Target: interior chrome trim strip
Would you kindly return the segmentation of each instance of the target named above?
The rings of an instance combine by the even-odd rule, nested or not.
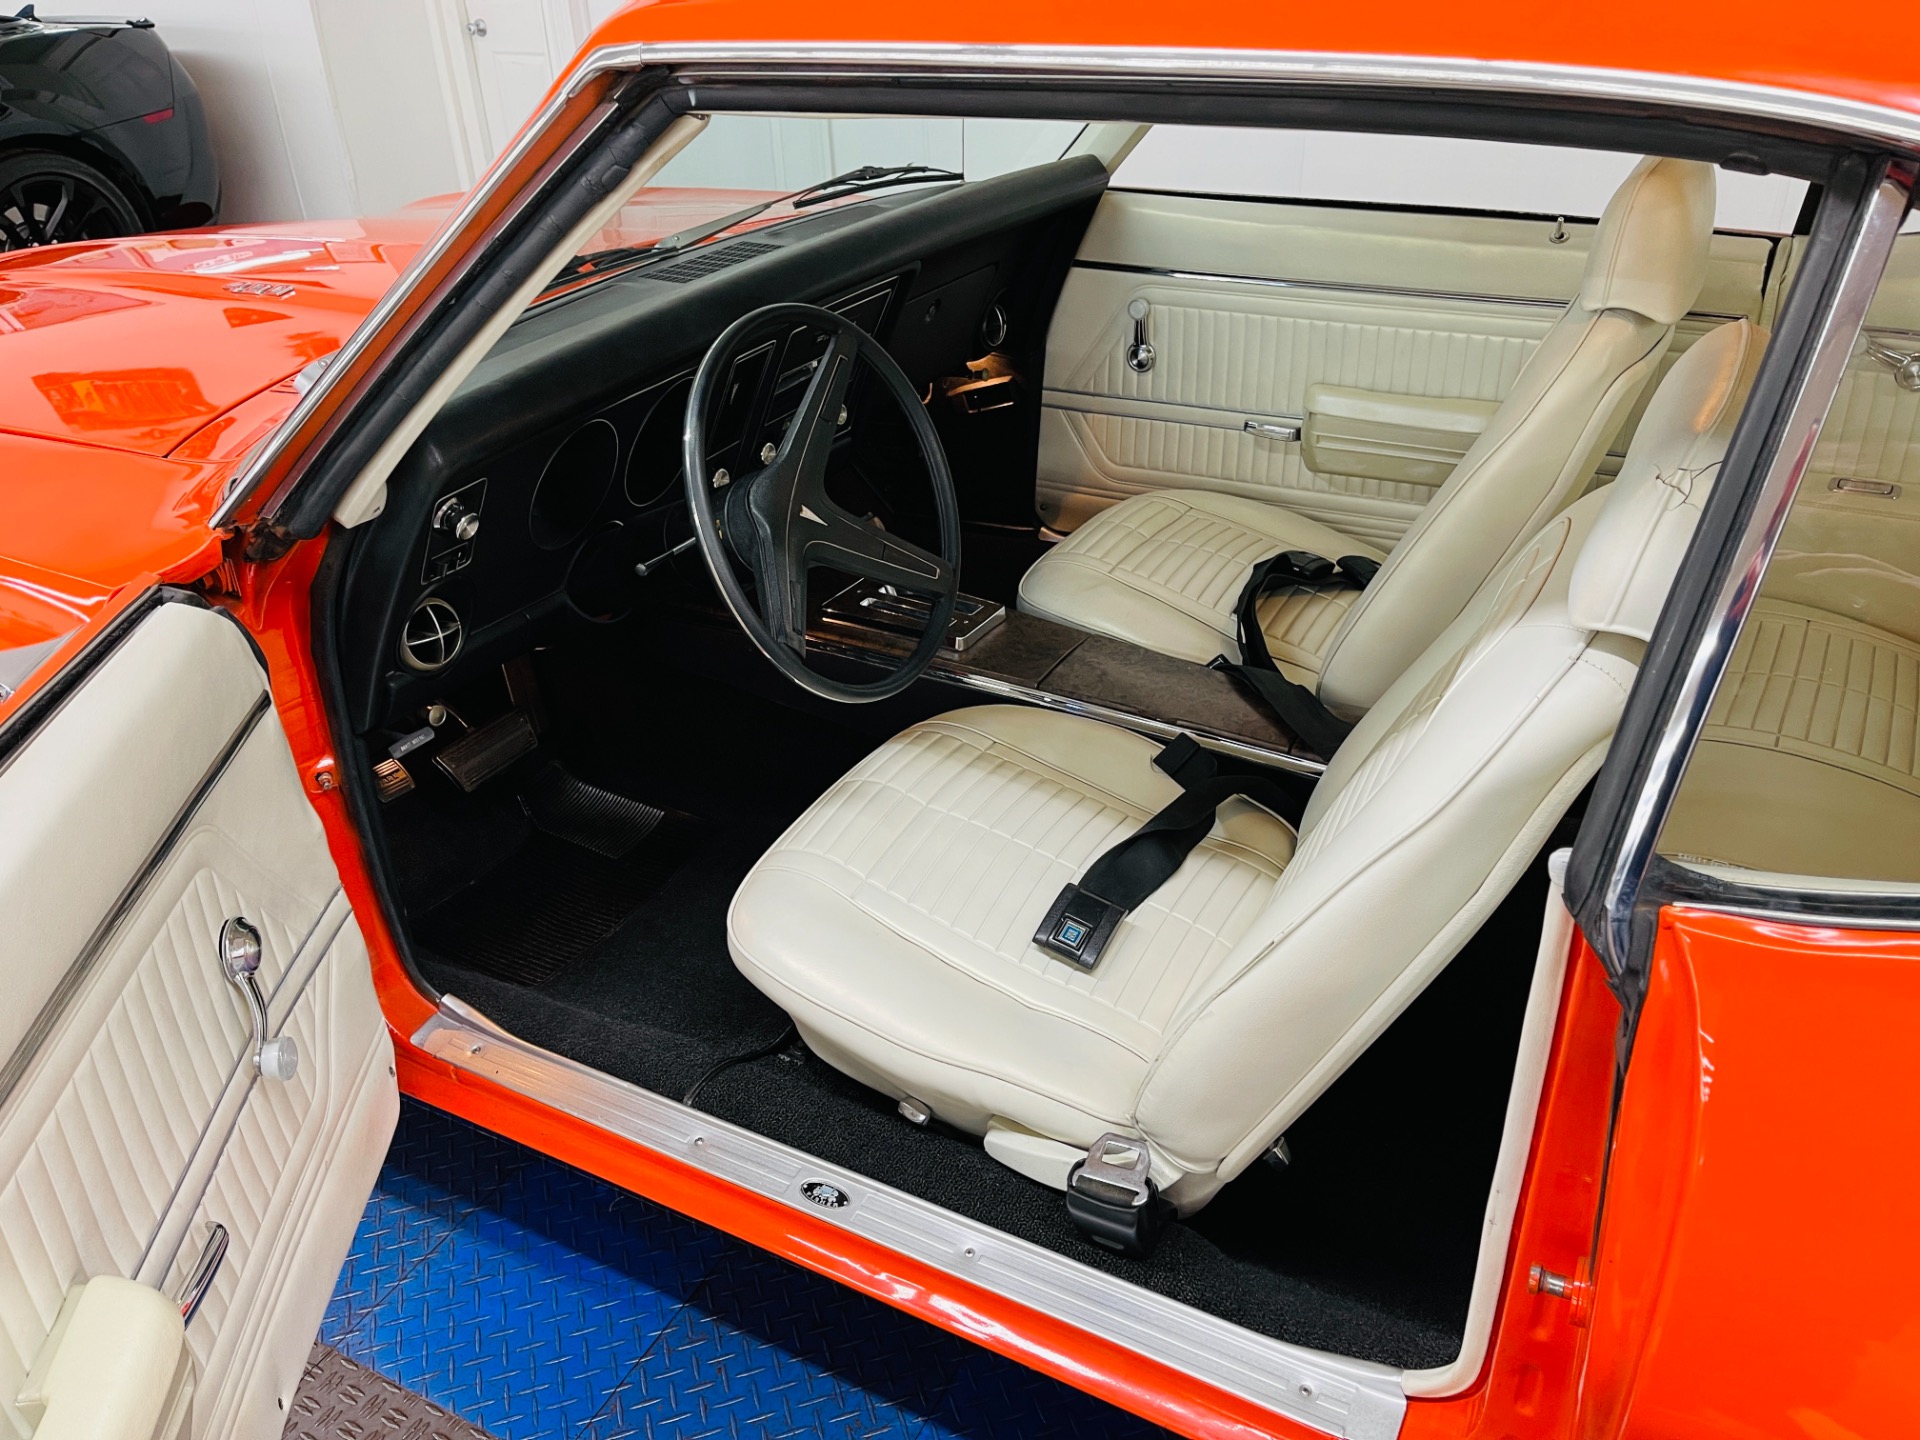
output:
[[[1162,279],[1280,289],[1330,291],[1340,293],[1377,295],[1383,297],[1502,305],[1563,311],[1570,300],[1528,296],[1513,296],[1286,277],[1268,277],[1174,269],[1117,262],[1075,259],[1070,268],[1130,274]]]
[[[1712,620],[1686,662],[1673,708],[1653,745],[1646,773],[1633,797],[1601,898],[1611,952],[1619,958],[1631,954],[1634,907],[1687,762],[1731,656],[1848,365],[1910,201],[1910,191],[1896,174],[1881,180],[1862,228],[1847,256],[1812,348],[1812,353],[1726,573],[1712,602]]]
[[[932,670],[928,676],[993,695],[1104,722],[1167,741],[1188,734],[1207,747],[1242,758],[1317,778],[1325,772],[1327,764],[1273,749],[1202,726],[1176,724],[1087,701],[1064,696],[980,673]]]
[[[1042,389],[1042,404],[1047,408],[1078,413],[1123,418],[1160,420],[1171,423],[1242,432],[1250,423],[1267,422],[1298,428],[1304,427],[1306,418],[1302,415],[1226,409],[1183,402],[1162,401],[1047,386]]]
[[[159,838],[96,927],[44,1003],[4,1066],[0,1066],[0,1107],[5,1104],[31,1064],[35,1055],[118,929],[167,860],[197,812],[271,707],[270,694],[263,689]]]
[[[1187,735],[1211,749],[1273,767],[1315,777],[1322,775],[1327,768],[1324,762],[1294,755],[1201,725],[1181,725],[976,672],[937,658],[924,678],[983,692],[999,698],[1109,723],[1157,739],[1170,741]],[[809,635],[807,642],[808,651],[868,663],[874,660],[870,651]]]
[[[1398,299],[1433,300],[1478,304],[1488,304],[1564,311],[1572,300],[1391,286],[1367,283],[1283,277],[1264,277],[1173,269],[1114,262],[1075,259],[1071,267],[1186,281],[1370,295]],[[1682,318],[1726,323],[1749,317],[1743,315],[1695,310]]]
[[[684,67],[706,64],[730,70],[770,66],[790,71],[789,79],[850,70],[935,72],[989,78],[1042,73],[1074,78],[1173,78],[1213,81],[1313,83],[1323,85],[1412,87],[1520,97],[1569,96],[1634,105],[1655,105],[1805,125],[1903,148],[1920,148],[1920,117],[1887,106],[1780,86],[1624,69],[1471,58],[1181,47],[1002,45],[952,43],[675,41],[630,43],[594,49],[567,83],[571,94],[605,71],[648,64]]]
[[[426,1053],[615,1135],[871,1241],[1144,1355],[1298,1423],[1347,1440],[1392,1440],[1406,1410],[1398,1369],[1313,1351],[1254,1333],[847,1170],[520,1040],[448,993],[411,1042]],[[821,1180],[846,1194],[850,1203],[830,1211],[807,1203],[800,1187]],[[991,1329],[995,1321],[961,1313],[960,1328]]]

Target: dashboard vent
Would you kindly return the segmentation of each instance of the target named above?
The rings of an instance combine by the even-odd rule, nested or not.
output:
[[[678,284],[697,279],[783,247],[769,242],[743,240],[698,251],[689,259],[672,264],[661,270],[647,272],[645,278]]]
[[[444,599],[429,597],[419,602],[409,616],[403,628],[400,646],[401,658],[406,665],[417,671],[427,672],[439,670],[452,661],[459,652],[463,639],[463,624],[456,610]]]

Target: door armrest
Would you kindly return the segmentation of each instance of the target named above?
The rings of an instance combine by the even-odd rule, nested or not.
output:
[[[173,1440],[184,1428],[191,1391],[191,1365],[180,1308],[157,1290],[117,1276],[101,1275],[73,1288],[41,1347],[17,1400],[25,1418],[35,1425],[33,1440],[96,1440],[109,1436],[130,1440]]]
[[[1399,394],[1314,383],[1308,390],[1302,455],[1307,467],[1316,473],[1356,476],[1433,486],[1441,485],[1498,412],[1498,402]]]

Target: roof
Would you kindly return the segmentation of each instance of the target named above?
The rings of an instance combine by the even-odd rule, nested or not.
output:
[[[783,0],[641,0],[610,17],[590,45],[642,42],[787,42],[824,45],[853,43],[1208,48],[1577,66],[1779,87],[1920,114],[1920,64],[1915,61],[1912,11],[1880,0],[1820,6],[1697,0],[1615,0],[1605,6],[1490,0],[1461,4],[1382,0],[1363,5],[1288,5],[1231,0],[1199,6],[1131,0],[1025,0],[1015,5],[902,5],[890,0],[843,0],[831,5],[798,6]]]

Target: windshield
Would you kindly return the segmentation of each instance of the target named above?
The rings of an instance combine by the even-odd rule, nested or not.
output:
[[[986,178],[1058,159],[1083,128],[1079,122],[963,118],[796,115],[719,115],[623,207],[617,219],[556,275],[549,293],[729,234],[778,222],[816,206],[828,208],[911,189]]]

